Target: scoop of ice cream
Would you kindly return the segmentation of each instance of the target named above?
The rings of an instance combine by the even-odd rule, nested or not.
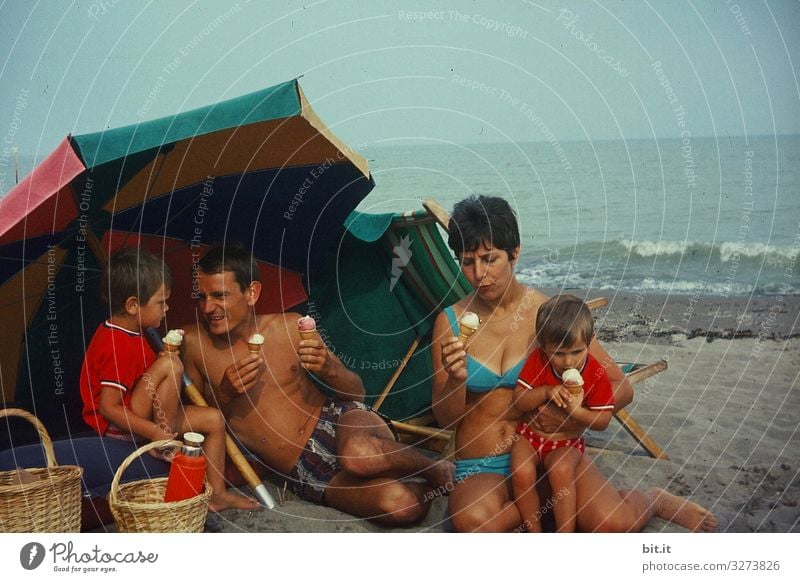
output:
[[[316,331],[316,322],[314,318],[310,316],[306,315],[297,320],[298,331]]]
[[[462,316],[460,320],[460,324],[474,329],[479,326],[480,322],[478,315],[473,312],[467,311]]]
[[[572,368],[565,370],[562,374],[562,380],[564,384],[583,385],[584,381],[580,373],[577,369]]]
[[[265,341],[263,335],[256,333],[252,335],[251,335],[248,341],[249,344],[262,345]]]
[[[163,339],[162,338],[163,343],[172,345],[177,346],[181,346],[185,331],[182,329],[174,329],[169,331]]]

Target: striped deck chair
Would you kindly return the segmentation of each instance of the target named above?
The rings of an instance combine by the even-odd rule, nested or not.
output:
[[[431,387],[432,367],[429,349],[434,320],[444,307],[457,301],[469,292],[470,286],[450,256],[433,217],[425,210],[399,214],[369,214],[353,212],[345,223],[346,232],[321,273],[310,273],[307,282],[309,298],[307,311],[317,319],[321,337],[346,366],[360,374],[367,390],[367,402],[399,422],[431,422]]]

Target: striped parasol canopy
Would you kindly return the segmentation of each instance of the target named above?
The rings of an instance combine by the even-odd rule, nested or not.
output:
[[[302,277],[323,265],[325,253],[336,246],[344,231],[343,221],[374,186],[366,160],[339,141],[313,112],[296,79],[251,94],[152,121],[84,135],[68,136],[33,172],[0,200],[0,357],[1,406],[18,405],[35,412],[55,436],[86,427],[68,425],[79,416],[78,377],[85,350],[97,325],[109,315],[99,299],[99,276],[103,262],[117,248],[139,245],[162,257],[173,271],[174,283],[167,326],[195,321],[195,303],[192,299],[192,273],[208,245],[235,241],[250,249],[259,262],[266,289],[256,309],[261,312],[283,311],[306,300]]]

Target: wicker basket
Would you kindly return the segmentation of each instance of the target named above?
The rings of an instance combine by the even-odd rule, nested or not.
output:
[[[83,471],[82,467],[69,465],[57,466],[52,442],[44,426],[35,416],[21,409],[10,408],[0,410],[0,417],[20,417],[31,423],[37,430],[44,449],[47,467],[24,469],[29,474],[36,478],[35,482],[21,483],[17,471],[0,471],[0,532],[5,533],[79,532],[81,523],[81,478]]]
[[[164,502],[167,478],[140,480],[120,485],[122,474],[135,459],[153,449],[164,447],[181,445],[180,441],[170,440],[153,441],[139,448],[126,458],[115,473],[108,499],[118,532],[149,532],[154,533],[177,532],[189,533],[202,532],[206,519],[209,499],[212,493],[212,489],[206,480],[204,492],[199,495],[185,500],[173,502]]]

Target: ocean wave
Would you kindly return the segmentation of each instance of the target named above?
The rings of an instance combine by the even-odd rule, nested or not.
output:
[[[704,295],[740,296],[745,295],[800,295],[800,287],[775,280],[756,283],[746,283],[741,281],[689,279],[657,279],[652,277],[642,276],[628,272],[622,277],[606,274],[591,273],[584,275],[575,272],[567,273],[549,273],[534,269],[521,269],[517,275],[520,282],[531,287],[540,287],[559,288],[565,291],[572,289],[592,289],[600,291],[622,290],[633,292],[691,295],[697,294]]]
[[[760,277],[756,282],[756,277],[735,279],[728,278],[721,275],[714,277],[698,275],[694,278],[689,278],[688,273],[654,278],[651,273],[629,268],[624,269],[598,268],[581,270],[574,263],[566,270],[550,263],[546,268],[537,267],[520,269],[517,274],[519,282],[534,287],[557,288],[565,289],[623,290],[633,292],[644,292],[670,294],[694,294],[732,296],[755,295],[800,295],[800,285],[796,282],[788,282],[778,273]]]
[[[741,260],[742,258],[763,260],[769,264],[775,264],[781,262],[796,261],[800,255],[800,248],[792,246],[769,245],[761,243],[728,242],[716,243],[697,241],[673,241],[663,240],[659,241],[641,240],[636,241],[623,239],[604,244],[595,242],[581,244],[575,249],[597,249],[604,246],[611,253],[622,251],[628,254],[644,258],[663,257],[703,257],[707,259],[717,259],[723,263]]]

